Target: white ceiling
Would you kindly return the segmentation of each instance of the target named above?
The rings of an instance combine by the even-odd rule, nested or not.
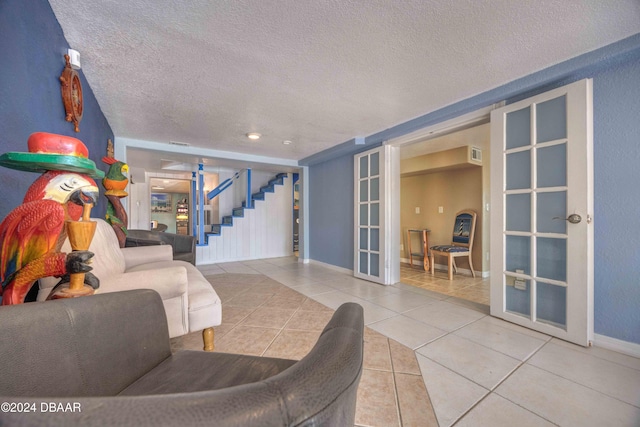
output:
[[[180,141],[198,147],[298,160],[358,136],[367,136],[558,63],[640,32],[640,2],[636,0],[455,0],[227,0],[113,0],[109,1],[49,0],[71,47],[81,52],[83,71],[117,138],[122,137],[161,142]],[[260,132],[263,136],[259,142],[248,142],[246,132]],[[292,140],[292,145],[282,145],[283,140]]]

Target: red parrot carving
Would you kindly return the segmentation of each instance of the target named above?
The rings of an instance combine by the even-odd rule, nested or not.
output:
[[[69,255],[59,252],[66,237],[65,220],[79,220],[84,204],[95,204],[98,196],[98,189],[96,183],[86,175],[61,171],[47,171],[29,187],[22,204],[12,211],[0,224],[0,279],[2,287],[2,305],[23,303],[26,295],[37,279],[49,276],[62,276],[68,273],[92,270],[85,263],[94,255],[87,251],[74,252]]]

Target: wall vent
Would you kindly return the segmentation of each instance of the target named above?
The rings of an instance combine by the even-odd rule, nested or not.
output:
[[[482,163],[482,150],[479,148],[475,147],[471,147],[470,160],[475,162]]]

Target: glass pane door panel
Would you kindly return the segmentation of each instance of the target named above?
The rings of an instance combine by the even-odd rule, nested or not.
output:
[[[538,232],[549,233],[554,233],[565,234],[567,231],[567,221],[564,220],[567,211],[566,202],[566,191],[559,192],[539,193],[537,195],[538,200],[537,207],[537,223],[536,228]]]
[[[360,178],[364,178],[368,176],[368,156],[364,156],[359,159],[360,164],[360,172],[359,176]]]
[[[531,231],[531,196],[528,192],[527,194],[512,194],[506,196],[506,230],[511,231],[522,231],[527,232]]]
[[[369,274],[373,276],[379,277],[379,255],[375,253],[370,253],[370,269]]]
[[[370,249],[374,251],[379,251],[379,229],[373,227],[370,231]]]
[[[360,221],[359,225],[365,226],[368,225],[368,205],[366,204],[361,204],[360,207],[360,213],[359,215]]]
[[[360,183],[360,200],[361,202],[365,202],[369,200],[368,197],[368,185],[369,181],[367,180],[361,180]]]
[[[506,244],[506,270],[508,271],[520,273],[520,269],[523,274],[530,274],[531,272],[530,262],[531,258],[531,241],[530,237],[524,236],[506,236],[505,242]]]
[[[566,325],[567,301],[567,288],[542,282],[537,282],[537,309],[536,316],[538,321],[547,323],[564,328]]]
[[[507,179],[506,190],[527,189],[531,188],[531,152],[528,150],[521,152],[507,154],[506,159],[506,171]]]
[[[566,143],[540,148],[537,151],[537,188],[551,187],[566,186],[567,182],[567,160]]]
[[[366,228],[360,228],[360,249],[367,250],[368,248],[368,229]]]
[[[505,298],[506,310],[510,312],[522,315],[526,317],[530,317],[530,294],[531,284],[529,280],[523,279],[517,279],[521,281],[517,283],[520,288],[516,288],[516,277],[505,275]]]
[[[363,251],[359,251],[359,272],[363,274],[368,274],[368,252]]]
[[[567,246],[566,239],[558,238],[547,238],[537,237],[537,254],[536,258],[537,264],[537,275],[535,276],[560,281],[566,281]]]
[[[373,226],[379,226],[379,203],[371,203],[370,221],[370,225]]]
[[[526,107],[526,108],[516,111],[511,112],[507,114],[506,137],[506,149],[510,149],[530,145],[531,137],[531,112],[530,107]]]
[[[536,110],[536,124],[537,142],[539,143],[566,138],[567,134],[567,121],[566,96],[563,96],[543,102],[537,105]]]
[[[371,154],[371,171],[370,175],[373,176],[379,175],[379,153],[375,153]]]
[[[379,199],[379,178],[373,178],[370,185],[371,189],[370,200],[373,201],[378,201]]]

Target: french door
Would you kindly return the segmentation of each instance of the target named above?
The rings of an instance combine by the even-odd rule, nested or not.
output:
[[[354,276],[386,285],[396,283],[399,279],[399,263],[391,261],[391,254],[399,252],[399,227],[392,227],[392,221],[399,219],[399,178],[395,178],[390,172],[393,165],[399,171],[399,161],[398,148],[384,145],[383,146],[354,155]]]
[[[592,80],[583,80],[495,110],[491,114],[491,193],[492,207],[491,232],[491,315],[585,346],[593,339],[593,226],[591,218],[593,210],[593,153]]]

